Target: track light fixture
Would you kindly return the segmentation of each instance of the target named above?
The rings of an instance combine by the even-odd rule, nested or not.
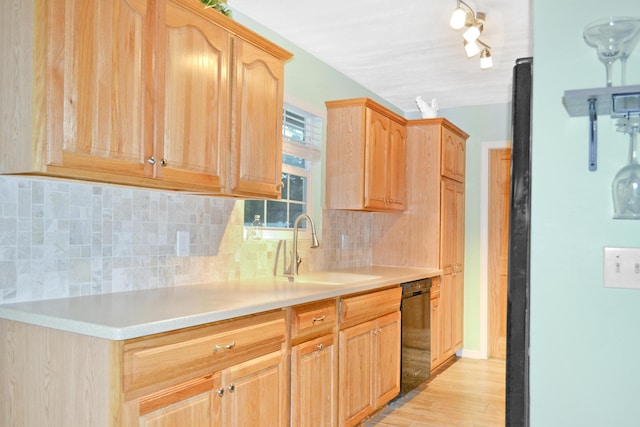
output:
[[[480,53],[480,48],[476,42],[477,41],[466,41],[465,39],[464,44],[465,51],[468,57],[470,58]]]
[[[491,56],[491,48],[479,39],[484,29],[485,19],[485,13],[480,12],[476,12],[466,3],[462,0],[457,0],[457,7],[451,16],[450,25],[453,29],[458,30],[465,29],[463,35],[464,43],[463,43],[465,51],[468,57],[472,57],[480,53],[480,69],[486,69],[491,68],[493,64]]]
[[[480,68],[483,69],[487,69],[492,67],[493,63],[493,62],[489,48],[487,47],[488,48],[484,48],[480,54]]]

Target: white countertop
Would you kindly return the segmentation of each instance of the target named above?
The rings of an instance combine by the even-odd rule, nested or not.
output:
[[[428,268],[368,266],[341,270],[345,272],[379,276],[378,278],[341,285],[289,283],[285,278],[266,277],[226,282],[207,283],[156,289],[8,304],[0,305],[0,318],[12,320],[113,340],[123,340],[232,318],[343,295],[376,289],[382,287],[440,275],[442,270]]]

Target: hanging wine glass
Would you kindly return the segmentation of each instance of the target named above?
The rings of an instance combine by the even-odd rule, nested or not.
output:
[[[621,84],[622,86],[626,85],[626,61],[640,40],[640,19],[635,19],[635,32],[623,43],[621,52],[620,56],[621,68]]]
[[[596,21],[586,26],[583,35],[585,42],[590,46],[596,48],[599,60],[604,63],[606,70],[606,86],[612,86],[612,66],[615,61],[621,57],[624,43],[633,37],[639,25],[637,19],[633,18],[612,17]]]
[[[612,187],[612,191],[615,219],[640,219],[640,164],[638,164],[638,154],[637,137],[640,126],[640,117],[620,119],[619,130],[629,134],[629,164],[620,169],[613,180]]]

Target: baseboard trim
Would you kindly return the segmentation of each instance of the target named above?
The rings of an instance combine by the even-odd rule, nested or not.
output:
[[[473,359],[487,359],[487,355],[482,352],[479,350],[464,350],[464,349],[459,352],[459,356],[461,357]]]

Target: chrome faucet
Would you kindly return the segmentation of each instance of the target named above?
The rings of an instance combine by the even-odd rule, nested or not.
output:
[[[307,218],[310,224],[311,230],[311,236],[312,240],[311,244],[311,248],[315,248],[319,247],[319,242],[317,236],[314,222],[312,218],[307,214],[300,214],[296,219],[294,223],[293,230],[293,239],[292,258],[290,266],[285,273],[294,276],[298,275],[298,268],[302,260],[297,251],[298,239],[298,230],[300,222],[304,219]]]

